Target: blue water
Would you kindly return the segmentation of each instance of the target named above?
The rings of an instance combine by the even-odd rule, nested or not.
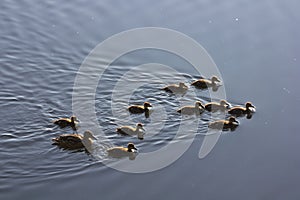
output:
[[[54,0],[38,1],[7,1],[0,2],[0,126],[0,199],[117,199],[121,198],[146,199],[181,199],[187,197],[191,199],[299,199],[300,168],[298,118],[300,98],[299,86],[300,18],[298,10],[299,2],[293,0],[286,2],[277,0],[247,1],[238,0],[226,1],[162,1],[154,3],[150,1],[73,1],[68,3]],[[163,27],[179,31],[193,38],[205,48],[214,60],[223,78],[227,99],[230,103],[239,105],[251,100],[258,109],[252,119],[240,119],[241,125],[233,132],[222,135],[212,152],[201,161],[197,156],[204,137],[199,134],[204,131],[205,120],[199,125],[198,134],[190,148],[175,162],[167,167],[153,172],[142,174],[133,174],[121,172],[107,167],[100,160],[81,152],[64,151],[51,144],[51,138],[63,133],[70,133],[70,129],[60,130],[50,122],[58,117],[70,116],[72,112],[72,95],[75,76],[82,62],[95,46],[114,34],[130,29],[150,26]],[[150,136],[143,141],[139,141],[135,138],[123,138],[114,133],[116,118],[111,115],[110,106],[111,89],[119,77],[133,66],[153,62],[160,63],[171,66],[182,73],[198,76],[186,61],[165,52],[149,50],[124,55],[110,67],[99,83],[95,98],[98,121],[103,127],[107,138],[112,139],[116,145],[123,145],[130,141],[137,143],[140,150],[145,152],[158,149],[171,142],[181,117],[170,112],[162,134]],[[157,91],[153,88],[163,85],[155,84],[138,89],[130,101],[135,104],[141,97],[171,109],[179,104],[176,98]],[[142,119],[143,124],[151,123],[151,119]],[[139,121],[138,117],[132,117],[133,124]],[[197,91],[197,95],[208,95]]]

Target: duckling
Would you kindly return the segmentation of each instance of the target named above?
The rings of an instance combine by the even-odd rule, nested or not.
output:
[[[232,116],[227,120],[219,120],[212,122],[209,124],[209,128],[213,129],[217,129],[221,130],[222,129],[224,131],[230,129],[231,129],[231,131],[235,130],[235,129],[239,124],[239,123],[236,119],[236,118]]]
[[[149,102],[144,102],[143,106],[139,105],[132,105],[128,107],[129,112],[133,114],[138,114],[146,112],[149,112],[149,107],[153,107],[152,106]]]
[[[182,82],[180,82],[179,85],[175,84],[172,84],[167,86],[161,89],[167,92],[173,93],[177,94],[176,93],[182,94],[186,93],[187,89],[188,91],[188,86],[187,86]]]
[[[65,127],[69,126],[74,130],[78,129],[76,127],[77,121],[76,123],[77,119],[75,116],[71,116],[69,120],[69,118],[61,118],[54,121],[52,122],[57,125],[61,128],[65,128]]]
[[[108,154],[108,156],[112,157],[113,158],[120,158],[129,157],[130,161],[131,160],[135,159],[136,155],[135,152],[136,154],[137,149],[134,145],[133,143],[128,143],[127,148],[125,147],[114,147],[107,150]]]
[[[194,114],[199,115],[203,113],[204,112],[204,108],[203,104],[199,101],[196,101],[194,106],[185,106],[181,108],[178,110],[176,111],[179,113],[187,115],[192,115]]]
[[[128,135],[132,136],[137,135],[138,139],[143,140],[144,138],[144,134],[146,133],[142,132],[146,130],[143,128],[143,124],[139,123],[137,123],[136,128],[129,126],[122,126],[116,129],[117,132],[123,135]]]
[[[56,145],[64,149],[73,150],[85,148],[89,151],[90,149],[91,151],[91,146],[93,142],[92,140],[97,140],[93,134],[89,131],[85,131],[83,136],[79,134],[64,134],[52,139],[53,143],[53,145]]]
[[[193,82],[190,84],[192,85],[199,89],[206,89],[210,87],[215,88],[217,88],[218,86],[217,82],[222,82],[217,78],[219,77],[213,76],[212,77],[209,81],[209,79],[205,79],[203,78]],[[215,90],[217,89],[213,89]]]
[[[250,102],[246,102],[245,104],[245,108],[240,106],[237,106],[232,108],[228,110],[228,113],[236,117],[240,117],[246,115],[248,119],[250,115],[251,116],[254,111],[255,113],[255,106]]]
[[[212,102],[205,104],[205,109],[210,112],[214,112],[221,111],[223,112],[226,111],[226,110],[230,105],[227,101],[222,99],[219,103],[215,102]]]

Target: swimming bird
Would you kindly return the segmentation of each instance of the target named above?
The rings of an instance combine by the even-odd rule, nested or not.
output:
[[[133,143],[128,143],[127,148],[125,147],[114,147],[107,150],[108,154],[108,156],[112,157],[113,158],[119,158],[130,157],[128,158],[132,160],[135,159],[137,150],[137,149],[134,145]]]
[[[249,115],[249,116],[247,116],[248,119],[251,114],[252,115],[253,112],[255,112],[255,106],[250,102],[246,102],[245,105],[245,107],[239,106],[234,107],[228,110],[228,113],[232,115],[232,116],[239,117],[246,115]]]
[[[222,112],[226,111],[226,110],[230,105],[227,101],[222,99],[219,103],[215,102],[212,102],[205,104],[205,109],[210,112],[211,112],[224,111]]]
[[[191,83],[191,85],[192,85],[199,89],[206,89],[210,87],[214,88],[218,87],[218,83],[220,83],[221,82],[218,77],[214,76],[212,76],[211,79],[206,79],[202,78],[198,80]]]
[[[227,120],[219,120],[212,122],[209,124],[209,128],[213,129],[224,130],[224,131],[226,130],[231,129],[231,131],[235,130],[235,129],[239,124],[239,123],[236,119],[236,118],[232,116]]]
[[[91,131],[85,131],[83,136],[79,134],[64,134],[52,139],[53,143],[53,145],[57,145],[58,146],[61,148],[71,150],[82,149],[84,148],[90,152],[90,151],[92,148],[92,146],[93,140],[97,140]]]
[[[138,114],[146,112],[149,112],[149,107],[153,107],[152,106],[149,102],[144,102],[144,104],[142,105],[132,105],[128,107],[129,112],[133,114]]]
[[[199,115],[203,113],[204,111],[204,107],[200,101],[196,101],[194,106],[185,106],[177,110],[177,112],[185,115],[192,115],[194,114]]]
[[[77,119],[75,116],[71,116],[70,118],[61,118],[54,121],[52,122],[57,125],[61,128],[64,128],[69,126],[74,130],[78,129],[76,128],[77,122],[76,123]]]
[[[167,86],[161,89],[167,92],[173,93],[177,94],[176,93],[182,94],[186,93],[187,89],[188,91],[188,86],[187,86],[182,82],[181,81],[178,85],[176,84],[172,84]]]
[[[116,129],[117,132],[123,135],[128,135],[133,136],[137,135],[138,139],[143,140],[144,138],[144,134],[146,133],[142,132],[146,130],[143,128],[143,124],[139,123],[138,122],[135,128],[130,126],[122,126]]]

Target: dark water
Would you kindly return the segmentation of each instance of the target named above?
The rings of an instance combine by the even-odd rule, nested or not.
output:
[[[0,158],[1,162],[0,179],[0,199],[84,199],[115,199],[119,198],[154,199],[180,199],[188,197],[194,199],[299,199],[300,169],[299,145],[300,139],[298,128],[300,107],[299,79],[300,41],[298,1],[203,1],[162,1],[155,3],[151,1],[73,1],[69,3],[49,1],[1,1],[0,18],[0,117]],[[72,114],[72,92],[76,73],[84,59],[96,45],[112,35],[125,30],[146,26],[155,26],[173,29],[188,35],[204,46],[217,64],[225,84],[228,101],[234,104],[242,104],[250,99],[256,106],[258,111],[251,120],[241,119],[241,126],[234,132],[222,135],[212,152],[205,158],[201,160],[197,156],[203,137],[199,134],[184,155],[171,165],[158,171],[144,174],[130,174],[117,171],[102,164],[100,160],[84,153],[63,151],[51,145],[51,138],[71,130],[60,130],[50,123],[59,116],[68,116]],[[168,116],[174,123],[167,122],[161,134],[146,138],[142,143],[135,138],[122,138],[113,132],[117,125],[111,114],[109,101],[111,88],[119,77],[133,66],[145,63],[156,62],[171,66],[184,74],[195,73],[186,61],[165,52],[147,50],[126,55],[111,66],[100,82],[96,95],[96,109],[99,122],[104,128],[107,138],[114,140],[116,145],[122,145],[133,140],[142,151],[150,151],[162,147],[172,140],[172,132],[178,128],[179,116],[170,112]],[[162,85],[154,84],[150,87],[140,88],[131,100],[132,104],[142,98],[170,108],[178,105],[177,99],[152,89]],[[202,132],[207,121],[200,122],[198,133]],[[141,119],[144,124],[150,123],[151,119]],[[133,123],[139,122],[138,118],[132,117]]]

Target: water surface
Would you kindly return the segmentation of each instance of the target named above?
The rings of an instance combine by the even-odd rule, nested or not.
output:
[[[298,1],[202,1],[162,1],[155,3],[148,1],[100,1],[73,1],[69,3],[54,0],[17,2],[7,0],[1,2],[0,18],[0,107],[0,158],[1,162],[0,183],[0,199],[78,199],[87,198],[116,199],[120,198],[153,199],[180,199],[188,197],[192,199],[299,199],[300,173],[298,117],[300,97],[299,88],[299,26]],[[76,73],[84,59],[95,46],[112,35],[125,30],[146,26],[155,26],[173,29],[188,35],[204,46],[216,63],[221,73],[229,102],[240,105],[249,100],[256,105],[258,111],[251,120],[241,119],[241,126],[234,132],[222,135],[215,148],[205,159],[199,160],[197,156],[207,121],[205,116],[200,122],[196,138],[190,148],[173,164],[163,169],[148,174],[128,174],[108,168],[97,159],[82,152],[74,152],[64,151],[51,145],[51,138],[63,133],[70,133],[70,129],[60,130],[50,122],[60,116],[68,116],[72,114],[72,92]],[[164,85],[155,83],[138,89],[130,101],[135,104],[142,98],[167,107],[168,120],[160,133],[139,141],[135,138],[123,138],[114,133],[117,119],[111,115],[110,104],[111,90],[119,77],[134,66],[146,63],[154,62],[172,66],[187,77],[188,82],[195,71],[185,60],[163,51],[145,50],[123,56],[110,67],[100,81],[96,94],[96,109],[99,123],[104,127],[106,136],[120,146],[132,140],[145,152],[159,149],[172,140],[181,118],[171,111],[178,105],[178,99],[154,89]],[[139,121],[149,125],[151,119],[132,117],[133,124]],[[208,93],[196,91],[198,96],[207,97]]]

